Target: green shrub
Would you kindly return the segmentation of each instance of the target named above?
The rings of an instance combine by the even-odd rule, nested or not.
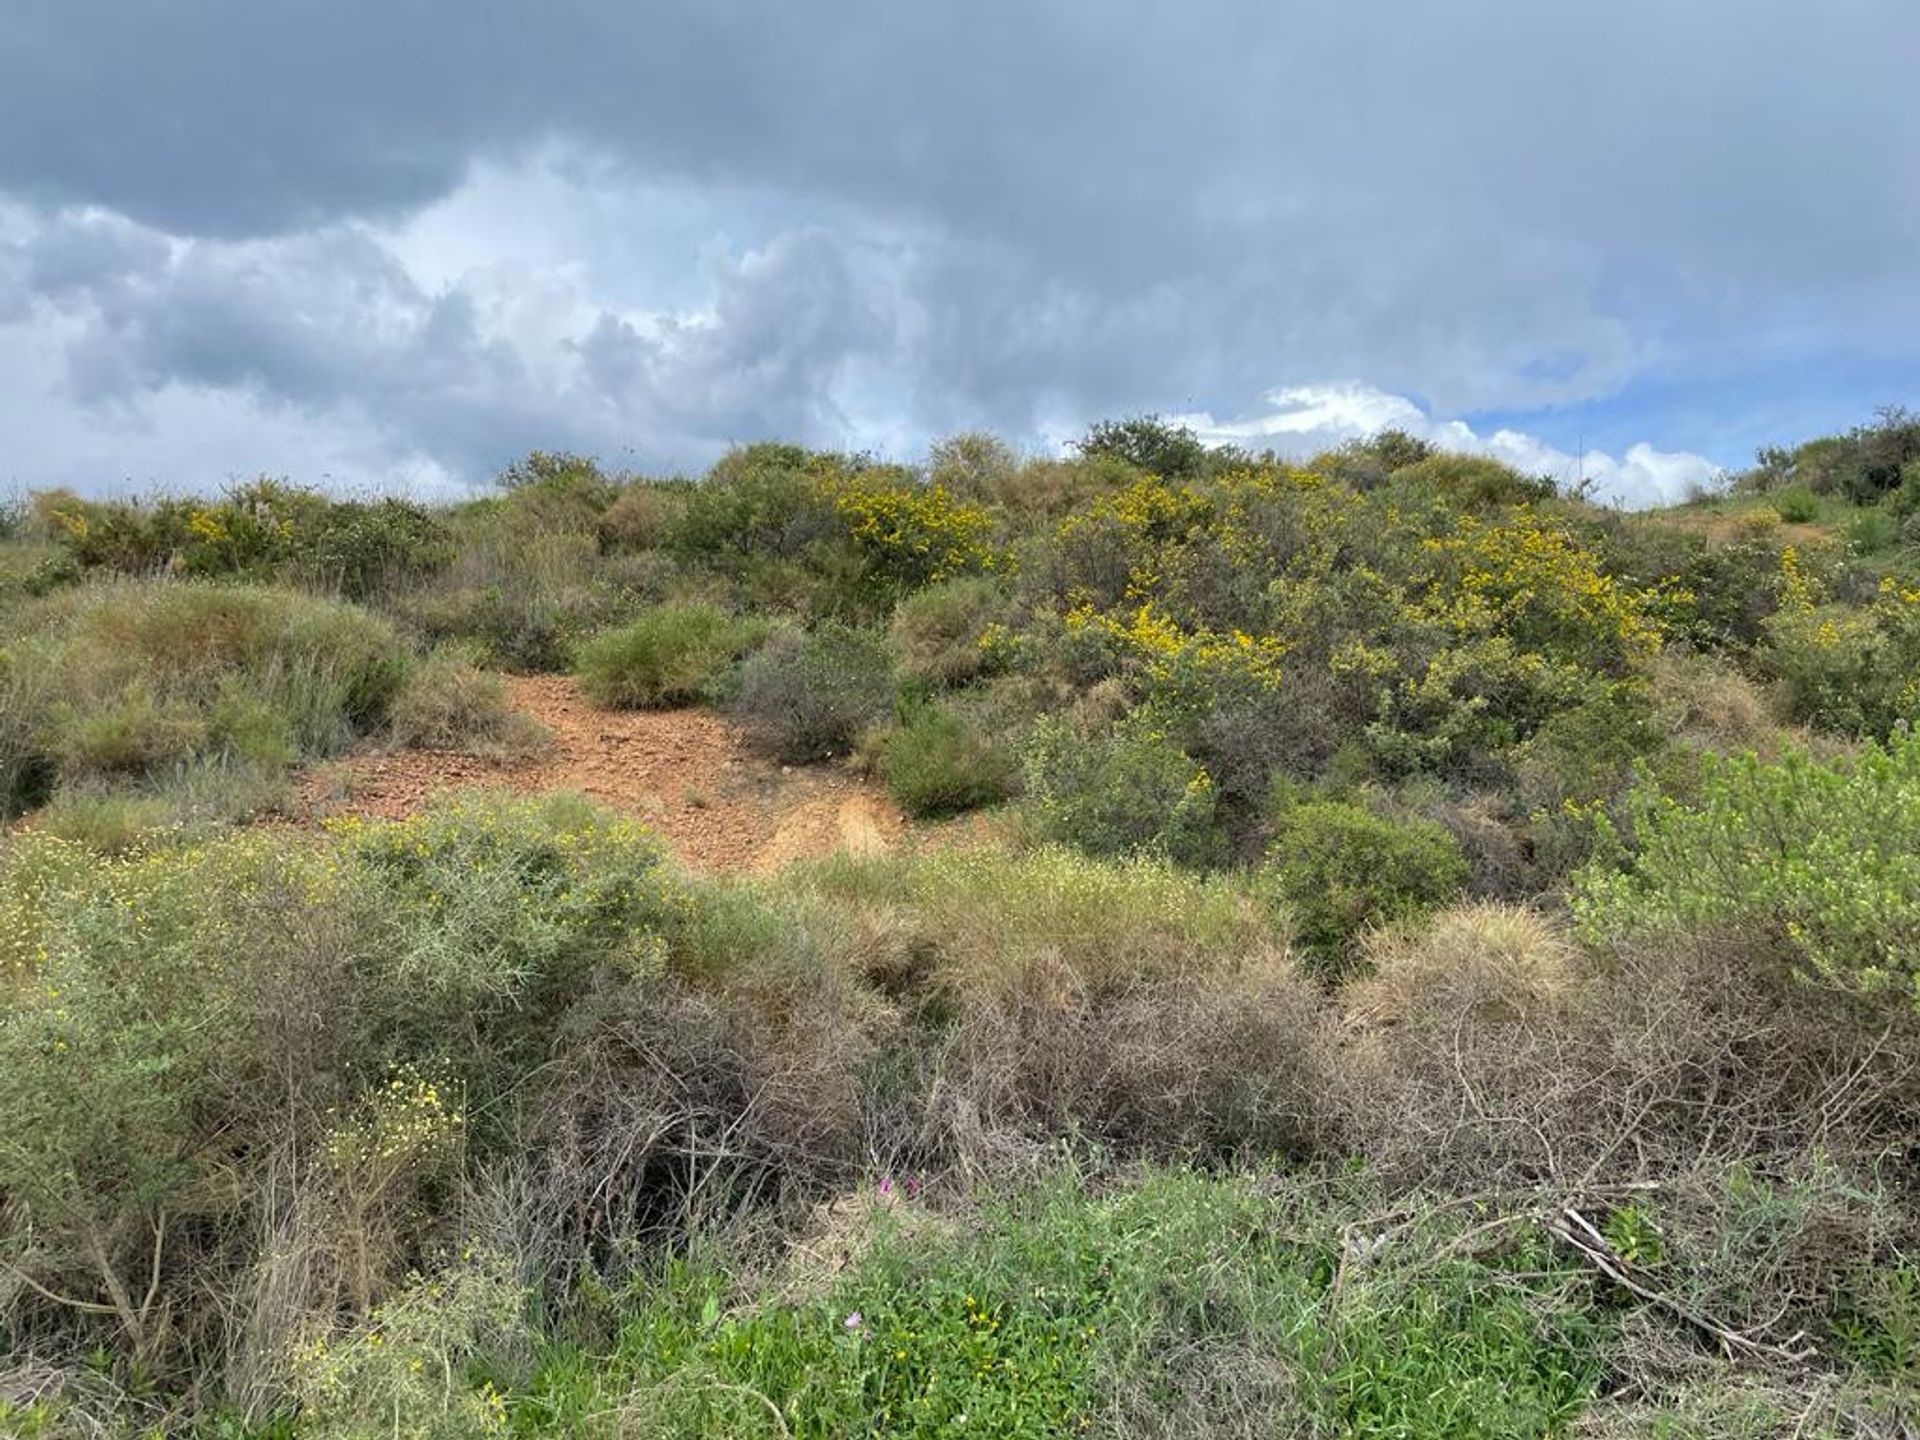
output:
[[[1040,835],[1097,856],[1158,855],[1184,865],[1205,866],[1222,861],[1226,843],[1217,823],[1215,790],[1208,772],[1150,726],[1134,720],[1090,736],[1065,719],[1054,718],[1038,723],[1029,739],[1024,759],[1024,785],[1033,822]]]
[[[1785,606],[1766,620],[1760,660],[1779,682],[1790,718],[1844,735],[1882,737],[1900,723],[1920,719],[1920,595],[1889,588],[1871,608],[1838,603]]]
[[[1428,455],[1403,466],[1391,467],[1392,484],[1403,489],[1426,489],[1457,505],[1488,508],[1548,499],[1555,489],[1550,479],[1526,475],[1491,457],[1445,453]]]
[[[522,760],[542,752],[552,737],[535,719],[513,708],[504,682],[498,674],[480,669],[460,650],[440,649],[415,668],[393,702],[390,724],[393,742],[408,747],[465,752],[489,758]]]
[[[522,1333],[527,1297],[500,1261],[483,1257],[465,1261],[430,1279],[422,1279],[380,1306],[361,1324],[342,1335],[322,1335],[296,1354],[294,1385],[300,1415],[299,1434],[321,1440],[365,1440],[374,1435],[403,1434],[415,1440],[461,1440],[509,1434],[504,1396],[489,1382],[473,1382],[466,1373],[472,1362]]]
[[[1144,473],[1175,481],[1198,477],[1206,471],[1210,458],[1208,448],[1189,428],[1150,414],[1096,423],[1074,447],[1083,458],[1116,458]]]
[[[1818,517],[1820,506],[1819,497],[1805,484],[1795,484],[1777,492],[1771,498],[1772,507],[1782,520],[1789,523],[1811,523]]]
[[[690,703],[703,697],[724,670],[748,651],[765,634],[763,625],[733,616],[711,604],[668,604],[647,611],[625,626],[598,635],[582,648],[576,670],[583,690],[598,704],[615,708],[656,708]]]
[[[1706,758],[1697,795],[1685,802],[1643,791],[1633,811],[1626,868],[1618,873],[1598,864],[1582,874],[1574,905],[1588,933],[1596,939],[1637,930],[1730,926],[1764,934],[1805,974],[1826,984],[1920,1002],[1920,737],[1901,732],[1884,746],[1868,744],[1858,754],[1821,762],[1794,748],[1771,764],[1754,757]]]
[[[1264,875],[1274,892],[1289,907],[1303,943],[1326,962],[1339,963],[1351,941],[1363,930],[1443,904],[1458,895],[1467,880],[1468,866],[1456,840],[1443,828],[1427,820],[1391,820],[1357,804],[1333,799],[1282,803]]]
[[[743,666],[734,707],[755,744],[784,762],[805,764],[848,751],[860,734],[890,711],[894,705],[893,652],[883,634],[828,621],[810,632],[780,633]]]
[[[1897,518],[1885,509],[1876,508],[1860,512],[1847,527],[1847,542],[1855,553],[1869,556],[1879,554],[1894,547],[1901,540],[1901,526]]]
[[[23,701],[22,710],[9,715],[14,768],[40,764],[60,783],[112,775],[139,780],[200,760],[282,769],[297,759],[331,754],[382,725],[409,668],[406,651],[388,625],[357,608],[288,591],[241,584],[153,580],[113,582],[55,594],[20,613],[15,626],[32,639],[9,650],[0,678]]]
[[[1014,757],[963,716],[940,706],[925,705],[914,708],[900,725],[885,733],[877,743],[879,770],[895,800],[910,814],[919,817],[945,816],[1001,801],[1013,793],[1018,776]]]

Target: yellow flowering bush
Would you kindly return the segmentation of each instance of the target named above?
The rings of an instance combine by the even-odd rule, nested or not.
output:
[[[1502,634],[1519,646],[1573,662],[1616,669],[1630,661],[1656,653],[1662,641],[1662,631],[1650,615],[1648,598],[1604,573],[1595,554],[1537,512],[1522,507],[1495,524],[1463,514],[1453,534],[1427,540],[1422,547],[1425,573],[1419,577],[1418,604],[1461,636]]]
[[[902,592],[963,575],[993,570],[1005,562],[992,544],[994,523],[986,511],[958,500],[940,484],[923,484],[868,470],[827,478],[822,488],[845,524],[853,546],[865,561],[870,583],[888,591]]]

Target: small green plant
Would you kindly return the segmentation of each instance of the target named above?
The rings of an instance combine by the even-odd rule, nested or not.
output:
[[[1302,942],[1326,964],[1339,964],[1350,943],[1362,930],[1438,906],[1460,894],[1469,873],[1457,841],[1432,821],[1388,819],[1358,804],[1335,800],[1282,801],[1264,873],[1275,894],[1290,908]]]
[[[613,708],[654,708],[691,703],[702,698],[724,670],[753,647],[766,632],[763,624],[733,616],[711,605],[690,603],[662,605],[646,612],[628,624],[595,637],[582,649],[576,669],[582,688],[596,703]]]
[[[1794,484],[1775,493],[1772,498],[1772,507],[1782,520],[1789,523],[1811,523],[1819,516],[1820,499],[1806,484]]]
[[[876,746],[880,772],[893,796],[905,811],[917,817],[939,817],[992,804],[1011,795],[1019,779],[1013,755],[956,712],[936,705],[913,706],[902,723],[881,735]]]
[[[1024,783],[1030,814],[1040,835],[1097,856],[1156,855],[1193,867],[1216,864],[1225,858],[1225,840],[1217,819],[1215,787],[1208,772],[1150,725],[1128,721],[1106,732],[1089,735],[1067,720],[1052,717],[1037,724],[1025,748]]]

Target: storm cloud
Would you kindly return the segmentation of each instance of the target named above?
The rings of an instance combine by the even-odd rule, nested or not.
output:
[[[458,488],[538,444],[654,469],[699,466],[728,444],[773,435],[910,456],[937,434],[983,425],[1038,448],[1104,415],[1156,409],[1283,441],[1308,431],[1261,423],[1308,393],[1363,394],[1444,442],[1574,465],[1617,499],[1653,500],[1747,451],[1920,396],[1920,17],[1911,0],[1622,0],[1606,5],[1382,0],[1342,6],[1214,0],[1167,8],[1046,0],[918,4],[429,0],[11,0],[0,23],[0,420],[12,442],[0,476],[22,485],[202,485],[261,469],[332,483]]]

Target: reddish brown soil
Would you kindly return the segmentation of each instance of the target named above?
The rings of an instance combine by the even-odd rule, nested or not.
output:
[[[837,766],[786,767],[750,752],[737,725],[708,711],[616,712],[594,708],[566,677],[510,678],[512,701],[554,732],[552,754],[532,762],[500,763],[442,751],[368,752],[316,767],[301,778],[302,807],[315,816],[347,813],[396,819],[416,811],[434,792],[463,787],[503,787],[523,792],[575,790],[649,822],[686,865],[710,871],[766,871],[786,863],[844,850],[863,855],[891,849],[909,839],[910,824],[881,789]]]

